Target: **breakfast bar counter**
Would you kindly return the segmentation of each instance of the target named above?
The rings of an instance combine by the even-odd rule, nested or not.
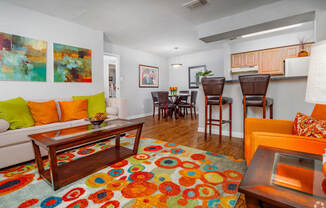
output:
[[[313,104],[307,103],[306,104],[305,99],[307,76],[294,76],[290,77],[280,76],[275,76],[271,78],[267,92],[267,97],[273,98],[274,102],[274,119],[289,120],[294,120],[297,112],[301,112],[310,115],[314,106]],[[232,117],[232,133],[233,137],[243,138],[243,109],[242,100],[243,98],[240,85],[239,80],[226,80],[224,88],[223,96],[233,98]],[[204,132],[205,116],[205,98],[202,86],[200,83],[199,87],[197,103],[199,116],[198,132]],[[258,108],[248,108],[247,117],[262,118],[262,110]],[[223,119],[229,119],[227,106],[223,106]],[[213,118],[218,120],[218,106],[213,106],[217,109],[213,109]],[[212,134],[218,134],[218,127],[214,126],[212,129]],[[227,131],[228,127],[224,127],[222,134],[227,136],[230,133]],[[270,113],[267,110],[267,115]],[[223,125],[229,125],[228,123]]]

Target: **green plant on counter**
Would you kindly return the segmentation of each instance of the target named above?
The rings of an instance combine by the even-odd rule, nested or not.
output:
[[[198,71],[197,76],[202,77],[213,76],[214,75],[211,70],[206,70],[203,72],[199,72]]]

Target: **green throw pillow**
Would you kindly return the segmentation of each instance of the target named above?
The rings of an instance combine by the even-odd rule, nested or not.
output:
[[[73,100],[88,99],[88,116],[91,117],[95,116],[97,112],[98,113],[104,113],[106,112],[106,108],[105,97],[104,92],[98,94],[89,96],[72,96]]]
[[[30,111],[27,103],[23,98],[19,97],[17,98],[4,101],[0,101],[0,119],[3,119],[7,121],[10,125],[9,129],[13,130],[16,129],[29,127],[34,126],[34,121]]]

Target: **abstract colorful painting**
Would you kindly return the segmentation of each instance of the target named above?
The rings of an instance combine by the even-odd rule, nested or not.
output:
[[[46,81],[46,56],[47,46],[46,41],[38,40],[33,39],[16,35],[9,34],[0,32],[0,80],[13,81]]]
[[[54,82],[92,82],[91,58],[91,49],[86,49],[54,43],[53,47],[54,59]]]
[[[139,66],[139,87],[142,88],[158,88],[159,86],[159,68],[154,66],[140,65]]]

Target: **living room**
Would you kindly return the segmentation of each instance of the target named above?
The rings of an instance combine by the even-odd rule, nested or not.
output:
[[[326,2],[322,0],[303,1],[279,0],[220,0],[116,1],[112,0],[80,1],[5,0],[0,3],[0,207],[230,207],[324,207],[326,200],[326,141],[326,106],[325,68]],[[113,61],[114,57],[114,73],[110,72]]]

